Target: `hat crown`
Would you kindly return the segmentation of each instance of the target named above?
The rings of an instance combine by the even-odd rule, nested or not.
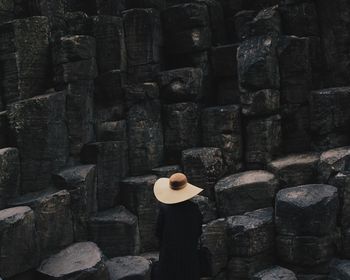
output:
[[[169,179],[169,183],[172,189],[180,189],[186,186],[187,182],[187,177],[182,173],[174,173]]]

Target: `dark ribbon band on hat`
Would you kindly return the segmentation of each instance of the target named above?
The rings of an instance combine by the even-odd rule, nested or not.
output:
[[[175,190],[179,190],[184,188],[186,185],[186,183],[178,181],[174,181],[170,183],[170,185],[171,189]]]

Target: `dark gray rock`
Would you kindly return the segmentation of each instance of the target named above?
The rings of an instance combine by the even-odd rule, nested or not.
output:
[[[28,99],[12,104],[9,108],[9,117],[11,130],[16,139],[16,143],[21,155],[21,192],[24,193],[40,190],[48,187],[52,185],[51,178],[51,173],[57,171],[63,167],[66,163],[68,155],[68,143],[67,130],[65,120],[65,112],[66,100],[64,91],[40,96]]]
[[[7,200],[14,197],[18,195],[20,190],[20,161],[19,152],[17,148],[5,148],[0,150],[0,188],[4,197],[5,206]]]
[[[165,166],[154,168],[152,169],[152,173],[158,177],[158,178],[165,177],[169,178],[169,177],[175,173],[179,173],[182,172],[182,169],[180,165],[167,165],[169,166]]]
[[[125,9],[126,11],[126,2],[128,1],[122,0],[118,1],[110,0],[97,0],[96,2],[97,14],[101,15],[120,16]]]
[[[242,139],[240,107],[235,105],[231,105],[227,106],[223,106],[211,107],[203,109],[201,117],[202,135],[202,141],[204,146],[211,147],[216,147],[221,149],[225,167],[225,171],[228,173],[236,172],[242,167],[243,145]]]
[[[346,280],[350,279],[350,261],[346,260],[337,260],[331,265],[331,269],[329,277],[330,280]]]
[[[277,60],[275,39],[271,36],[259,36],[257,37],[253,37],[246,40],[240,45],[237,52],[238,68],[238,78],[241,91],[254,91],[262,89],[278,89],[280,85],[279,76],[279,69]]]
[[[5,209],[0,211],[0,227],[1,249],[0,266],[1,276],[6,277],[7,278],[36,267],[39,263],[39,250],[35,228],[34,213],[29,207],[25,206],[21,207],[17,207]]]
[[[160,17],[159,12],[154,9],[130,9],[123,13],[127,53],[127,66],[136,66],[156,63],[160,63],[160,47],[162,43],[161,41],[160,22]]]
[[[28,206],[34,211],[35,221],[35,226],[38,238],[41,259],[46,257],[52,253],[64,248],[73,242],[73,232],[72,213],[70,207],[71,200],[70,199],[70,194],[65,190],[60,191],[52,190],[46,190],[42,192],[30,193],[17,198],[9,202],[10,207],[24,206]]]
[[[96,1],[94,0],[65,0],[64,5],[65,3],[65,10],[68,11],[72,12],[73,11],[82,11],[88,14],[88,15],[95,14],[96,12]]]
[[[148,82],[150,83],[146,83],[128,84],[124,85],[123,88],[126,103],[128,108],[132,107],[133,105],[142,103],[146,103],[152,100],[157,100],[159,97],[159,89],[157,84],[153,82]]]
[[[194,103],[175,103],[177,104],[163,105],[163,114],[164,140],[165,156],[167,163],[172,164],[179,163],[181,159],[181,153],[183,150],[199,146],[200,142],[200,106]]]
[[[337,189],[334,187],[329,185],[315,184],[305,185],[284,189],[277,193],[275,207],[275,219],[277,233],[283,235],[303,235],[320,236],[330,234],[335,228],[339,202]]]
[[[106,256],[111,257],[131,255],[135,255],[139,253],[140,247],[140,240],[138,222],[137,217],[130,212],[123,206],[117,206],[117,207],[99,213],[95,216],[91,218],[89,225],[89,230],[90,240],[96,242]]]
[[[224,173],[222,155],[220,148],[193,148],[182,151],[182,162],[183,170],[186,175],[188,179],[191,183],[204,189],[203,195],[204,195],[210,198],[214,198],[214,186],[223,174]]]
[[[219,216],[226,216],[238,215],[261,208],[273,206],[273,200],[279,184],[277,178],[272,174],[266,171],[260,170],[255,171],[248,171],[231,175],[222,179],[215,185],[216,199]]]
[[[343,229],[342,232],[342,239],[341,248],[340,252],[341,256],[347,259],[349,259],[350,257],[350,230],[349,228],[347,229]]]
[[[249,32],[248,36],[261,36],[269,34],[272,35],[279,35],[282,31],[280,14],[278,10],[278,5],[262,9],[253,19],[253,20],[247,23],[248,27],[248,32]]]
[[[171,103],[191,101],[198,101],[202,98],[203,90],[203,71],[199,68],[181,68],[172,70],[165,71],[160,73],[158,77],[158,81],[160,89],[160,97],[164,100]]]
[[[96,59],[99,73],[104,73],[112,70],[117,69],[125,70],[126,66],[126,52],[125,48],[123,22],[122,18],[111,16],[96,16],[92,18],[93,22],[93,34],[96,39]]]
[[[99,75],[95,81],[96,85],[95,98],[98,103],[102,105],[122,105],[124,102],[124,96],[122,88],[122,72],[119,70],[112,70]]]
[[[299,185],[310,184],[316,181],[317,175],[317,168],[319,160],[319,155],[316,153],[307,153],[305,154],[295,154],[287,156],[277,159],[273,161],[268,164],[268,170],[276,175],[280,182],[281,187],[294,187]]]
[[[276,246],[278,258],[283,262],[295,265],[302,266],[312,266],[324,263],[331,260],[335,255],[339,246],[340,236],[336,233],[331,233],[333,234],[320,237],[312,236],[287,236],[278,235],[276,238]]]
[[[217,219],[216,208],[215,203],[212,201],[208,199],[210,198],[201,195],[197,195],[191,199],[194,203],[196,203],[199,208],[200,212],[201,211],[203,219],[203,224],[205,224]]]
[[[128,0],[130,1],[126,1],[126,7],[127,9],[138,8],[154,8],[160,10],[162,10],[165,6],[165,1],[159,0]]]
[[[77,11],[79,12],[66,12],[64,16],[64,19],[66,23],[66,31],[67,35],[86,35],[91,36],[93,35],[92,30],[92,22],[91,17],[90,17],[85,13],[81,11]]]
[[[1,112],[0,113],[0,148],[4,148],[8,147],[9,133],[9,126],[8,113],[7,111],[3,111]]]
[[[230,256],[239,257],[252,257],[264,252],[270,251],[274,249],[274,239],[273,210],[272,208],[267,208],[263,209],[260,209],[253,212],[249,212],[239,216],[231,216],[227,218],[227,230],[229,254]]]
[[[106,142],[102,142],[90,143],[84,146],[81,154],[82,158],[81,159],[84,164],[96,164],[97,182],[97,189],[98,209],[102,210],[113,207],[117,202],[119,198],[120,186],[120,182],[126,175],[128,171],[127,150],[127,144],[123,141],[110,141]]]
[[[202,246],[203,246],[209,249],[211,260],[211,265],[210,270],[213,276],[218,275],[221,271],[225,269],[228,259],[227,243],[226,232],[226,220],[222,218],[213,221],[203,226],[203,232],[201,238]]]
[[[94,115],[95,123],[98,125],[104,122],[115,121],[117,121],[125,119],[125,106],[122,104],[115,105],[104,107],[106,106],[102,106],[95,103]]]
[[[6,23],[0,26],[0,50],[1,52],[0,61],[2,69],[1,74],[2,95],[3,101],[7,104],[23,99],[26,99],[44,93],[47,87],[48,81],[49,51],[49,32],[48,19],[45,17],[30,17],[32,18],[18,19]]]
[[[81,280],[90,279],[109,280],[109,276],[107,268],[104,262],[104,258],[101,251],[94,242],[81,242],[79,243],[75,243],[43,261],[37,270],[39,275],[43,279],[61,279],[74,280],[72,279]]]
[[[255,10],[240,10],[242,11],[237,11],[236,15],[235,13],[233,18],[234,24],[235,34],[239,42],[243,42],[245,40],[250,36],[249,33],[249,23],[253,20],[257,13]]]
[[[99,123],[97,126],[97,141],[126,141],[127,139],[126,121],[125,120],[121,120],[119,121],[110,121]]]
[[[280,279],[287,280],[297,280],[296,275],[292,271],[282,267],[278,266],[274,266],[274,267],[269,268],[259,272],[254,275],[252,279],[255,280],[282,280]]]
[[[280,92],[277,90],[269,89],[260,90],[255,92],[246,92],[241,94],[240,99],[242,110],[243,115],[250,116],[264,116],[274,114],[279,112],[280,106]]]
[[[297,276],[298,280],[329,280],[328,275],[326,274],[297,274]]]
[[[252,119],[247,122],[245,129],[245,135],[246,139],[245,148],[245,158],[247,165],[253,167],[255,166],[260,167],[271,161],[272,159],[280,153],[281,147],[281,119],[280,115],[275,115],[266,118],[256,119]]]
[[[237,63],[236,56],[237,52],[238,44],[231,44],[229,45],[224,45],[212,48],[211,51],[211,62],[213,69],[213,74],[217,77],[228,77],[231,79],[237,79]]]
[[[240,94],[238,86],[238,82],[237,77],[233,79],[228,77],[226,78],[218,78],[218,80],[214,83],[214,87],[217,87],[213,90],[216,90],[216,101],[217,105],[239,104],[240,102]]]
[[[110,280],[124,280],[131,279],[150,280],[151,278],[150,262],[146,259],[140,256],[126,256],[124,257],[118,257],[110,259],[106,263],[110,276]]]
[[[293,35],[303,37],[314,36],[318,36],[319,32],[318,16],[315,5],[312,1],[303,1],[303,3],[293,3],[293,5],[280,5],[279,10],[281,17],[283,32],[288,35]]]
[[[90,216],[96,213],[97,209],[97,186],[96,165],[80,165],[61,170],[59,173],[53,175],[53,180],[57,188],[62,189],[66,189],[70,195],[70,204],[73,222],[74,240],[79,241],[87,240],[87,224]]]
[[[138,217],[138,223],[140,235],[141,247],[142,252],[152,251],[158,248],[158,243],[154,235],[156,227],[156,220],[155,218],[158,214],[158,204],[153,192],[153,186],[157,179],[156,175],[149,175],[145,176],[128,177],[122,181],[121,185],[122,201],[126,208]]]
[[[350,147],[348,146],[332,149],[324,152],[320,155],[320,159],[318,167],[319,177],[319,182],[327,183],[330,178],[336,174],[341,171],[348,171],[350,164]]]

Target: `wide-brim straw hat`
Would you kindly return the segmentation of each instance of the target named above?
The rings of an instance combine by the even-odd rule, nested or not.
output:
[[[153,192],[158,201],[167,204],[173,204],[185,201],[190,199],[199,194],[203,189],[188,183],[187,178],[183,173],[175,173],[169,178],[160,178],[155,182]]]

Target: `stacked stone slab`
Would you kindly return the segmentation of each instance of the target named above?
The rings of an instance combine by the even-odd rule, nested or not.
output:
[[[29,17],[31,18],[18,19],[2,24],[0,28],[0,35],[1,49],[0,64],[2,69],[1,74],[2,99],[5,104],[9,104],[19,100],[33,97],[44,93],[48,85],[49,49],[49,32],[48,19],[45,17]]]
[[[291,280],[295,280],[297,279],[295,274],[291,271],[282,267],[278,266],[273,266],[273,267],[263,270],[255,274],[252,279],[255,280],[276,280],[280,279]]]
[[[329,262],[336,255],[339,244],[339,233],[336,227],[339,202],[337,189],[329,185],[316,184],[312,185],[305,185],[284,189],[278,192],[276,197],[275,212],[276,231],[277,233],[276,240],[277,254],[280,261],[285,266],[290,268],[295,272],[303,274],[327,274]]]
[[[11,104],[8,111],[10,124],[10,128],[16,140],[16,145],[19,150],[20,156],[21,183],[20,192],[25,193],[41,190],[52,186],[51,174],[60,170],[66,164],[68,157],[68,138],[66,124],[65,125],[66,96],[64,92],[57,92],[38,96]]]
[[[95,57],[96,55],[96,45],[94,37],[80,35],[70,36],[62,37],[55,42],[53,61],[56,68],[56,83],[60,86],[66,89],[66,116],[69,139],[70,156],[73,162],[78,162],[81,149],[84,144],[91,142],[95,139],[93,123],[93,118],[94,108],[93,104],[94,96],[94,87],[93,80],[97,74]]]
[[[126,256],[124,257],[118,257],[110,259],[106,263],[109,273],[111,280],[135,279],[146,280],[151,280],[151,275],[150,262],[143,257],[139,256]]]
[[[70,167],[62,169],[59,173],[53,175],[53,180],[57,189],[66,189],[70,195],[70,206],[72,214],[74,238],[74,241],[82,241],[87,240],[87,224],[90,217],[96,213],[97,209],[97,184],[96,165],[77,165],[79,166]]]
[[[271,266],[274,261],[274,237],[273,214],[273,208],[266,208],[250,212],[237,216],[231,216],[227,218],[227,232],[229,256],[229,260],[227,268],[228,279],[252,279],[253,275],[258,272]]]

